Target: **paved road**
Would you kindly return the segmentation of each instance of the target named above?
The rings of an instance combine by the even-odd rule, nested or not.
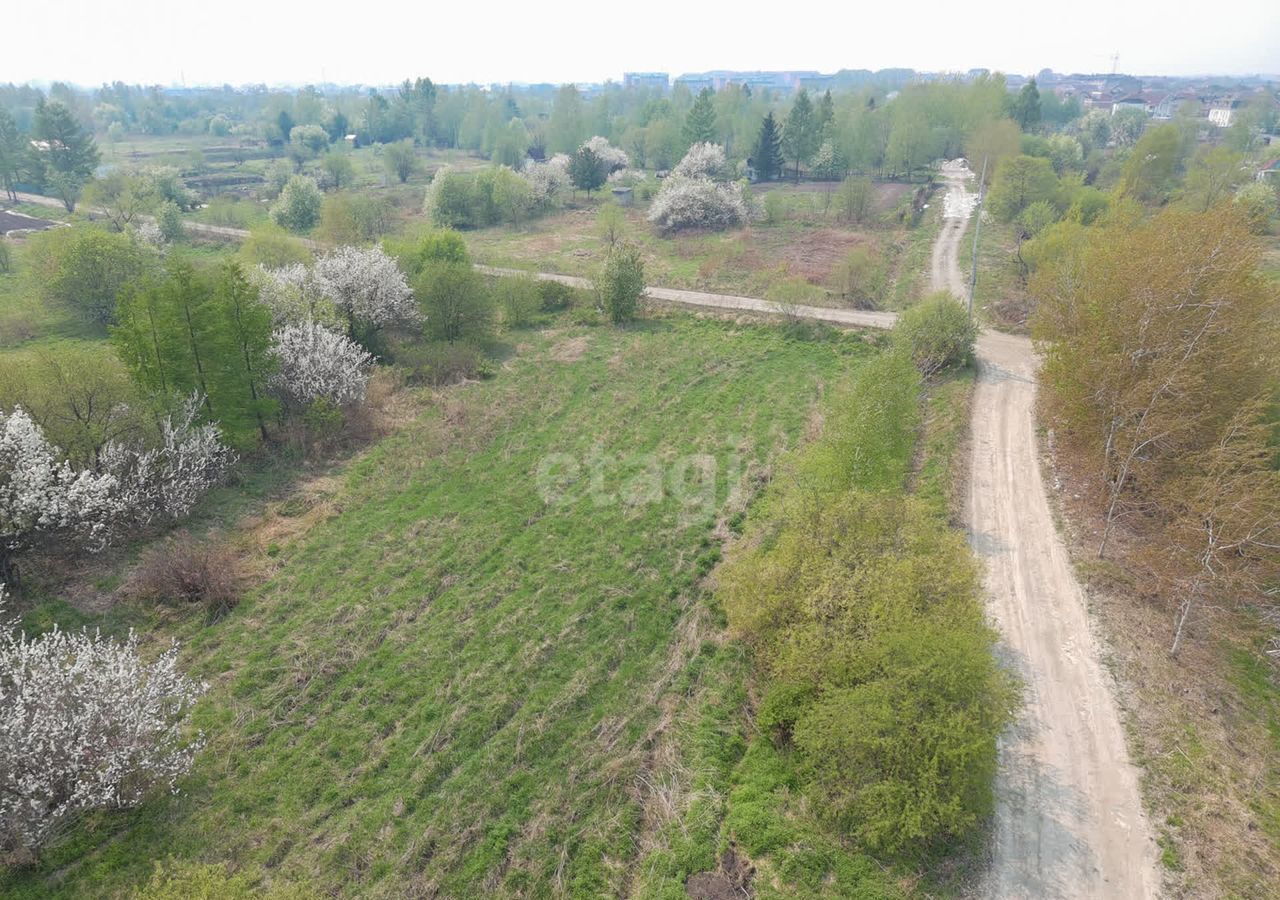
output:
[[[1041,472],[1035,418],[1037,360],[1028,339],[985,330],[977,344],[979,375],[973,402],[971,464],[966,516],[973,546],[985,561],[989,609],[1002,637],[1001,653],[1024,681],[1024,705],[1011,732],[1001,739],[993,858],[983,898],[1148,898],[1159,894],[1154,847],[1142,807],[1136,770],[1130,763],[1109,676],[1101,664],[1084,597],[1052,517]],[[965,296],[958,260],[974,198],[968,189],[971,173],[958,165],[945,168],[944,224],[933,253],[933,288]]]

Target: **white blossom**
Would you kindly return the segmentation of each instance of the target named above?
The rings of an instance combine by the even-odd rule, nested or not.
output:
[[[313,321],[287,326],[274,331],[273,352],[280,363],[270,382],[271,389],[288,403],[304,406],[322,398],[339,405],[363,401],[374,358],[353,341]]]
[[[100,549],[106,542],[111,524],[121,510],[115,477],[109,473],[99,474],[87,470],[76,472],[25,411],[18,406],[10,415],[0,411],[0,574],[4,574],[12,554],[28,546],[38,535],[69,534],[90,550]]]
[[[203,398],[197,393],[188,397],[176,414],[167,415],[161,422],[161,442],[153,449],[109,443],[102,453],[102,467],[116,482],[119,513],[143,525],[159,518],[177,519],[187,515],[201,497],[221,480],[235,460],[235,454],[222,442],[219,428],[214,424],[200,424],[198,418]]]
[[[583,142],[579,149],[590,149],[601,161],[608,173],[616,170],[626,168],[630,162],[628,154],[624,151],[611,145],[609,141],[602,136],[596,135]]]
[[[728,170],[724,148],[719,144],[699,142],[693,144],[684,156],[671,172],[671,177],[684,178],[705,178],[715,180],[723,180]]]
[[[133,633],[123,643],[83,631],[77,634],[54,630],[33,639],[6,628],[0,630],[0,855],[15,861],[28,861],[78,815],[92,808],[137,806],[152,789],[163,786],[173,791],[177,779],[188,771],[202,736],[184,737],[190,709],[207,686],[188,679],[178,670],[176,643],[151,664],[143,663]]]
[[[406,279],[394,260],[378,248],[364,249],[345,245],[316,260],[312,275],[320,294],[330,300],[352,320],[374,326],[397,324],[412,324],[420,319]]]
[[[650,206],[648,219],[667,232],[690,228],[724,229],[743,224],[748,218],[748,207],[740,183],[719,183],[707,178],[686,178],[671,176],[665,180],[662,188]]]
[[[144,221],[135,228],[135,237],[143,244],[157,250],[163,250],[167,247],[168,242],[160,226],[155,221]]]
[[[521,173],[530,186],[535,205],[544,208],[550,207],[562,202],[564,194],[570,187],[571,182],[569,174],[570,159],[568,155],[561,153],[544,162],[530,161]]]
[[[322,295],[311,269],[304,265],[296,263],[276,268],[269,268],[260,265],[248,271],[248,278],[258,290],[260,300],[271,310],[274,326],[278,328],[288,324],[296,324],[310,320],[319,321],[327,325],[339,326],[342,318],[332,301]]]

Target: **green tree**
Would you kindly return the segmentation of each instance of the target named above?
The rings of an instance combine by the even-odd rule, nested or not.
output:
[[[818,148],[820,135],[812,103],[806,90],[802,88],[799,92],[788,115],[782,138],[782,144],[785,154],[794,164],[795,182],[799,182],[800,168],[810,160]]]
[[[1041,120],[1041,100],[1039,90],[1033,77],[1022,88],[1013,103],[1013,118],[1025,132],[1037,127]]]
[[[639,305],[644,296],[645,288],[643,260],[639,248],[629,243],[619,243],[608,254],[600,280],[599,291],[604,309],[615,324],[630,321],[636,317]]]
[[[909,179],[914,171],[936,156],[936,146],[924,110],[917,107],[895,109],[886,154],[886,160],[892,172],[902,170]]]
[[[569,171],[570,180],[575,188],[584,190],[590,198],[591,191],[599,188],[604,185],[607,178],[604,163],[594,151],[588,147],[582,146],[575,152],[570,162]]]
[[[261,265],[268,268],[278,268],[293,264],[311,264],[312,255],[306,244],[275,223],[268,221],[252,227],[247,238],[241,245],[238,256],[245,265],[251,267]]]
[[[713,103],[714,92],[708,87],[699,92],[685,119],[682,134],[685,144],[690,145],[697,143],[716,143],[718,137],[716,125],[716,115]]]
[[[429,339],[450,342],[482,340],[492,334],[495,312],[493,300],[480,275],[468,264],[444,261],[430,261],[425,263],[413,282],[415,295],[425,317],[425,330]]]
[[[1122,196],[1130,197],[1144,203],[1159,204],[1167,200],[1175,185],[1177,173],[1182,159],[1182,137],[1177,127],[1170,123],[1146,131],[1138,141],[1126,161],[1122,170],[1119,190]]]
[[[24,142],[14,119],[7,108],[0,104],[0,184],[6,192],[10,200],[17,201],[16,185],[20,179],[24,163]]]
[[[583,120],[582,98],[575,86],[567,83],[558,90],[547,126],[547,150],[551,153],[573,153],[587,136]]]
[[[1058,180],[1053,170],[1051,161],[1045,158],[1020,155],[1003,159],[997,168],[991,189],[987,198],[987,205],[996,218],[1005,222],[1014,221],[1030,205],[1041,200],[1052,200],[1058,190]]]
[[[527,155],[529,143],[529,135],[523,122],[517,118],[512,118],[497,139],[491,157],[492,161],[496,164],[518,169],[523,165]]]
[[[823,94],[815,108],[815,122],[819,135],[819,140],[830,138],[830,132],[834,125],[835,112],[834,103],[830,90],[826,90]]]
[[[212,299],[217,317],[215,357],[216,366],[212,381],[214,391],[222,407],[222,425],[232,442],[244,443],[249,439],[244,430],[255,423],[262,440],[269,439],[265,420],[277,410],[277,402],[267,395],[266,381],[275,365],[271,352],[272,332],[272,313],[260,300],[258,290],[247,280],[241,267],[232,260],[221,266],[216,276]]]
[[[399,183],[406,183],[416,170],[418,163],[412,140],[407,139],[383,146],[383,161],[389,174],[398,179]]]
[[[339,191],[353,183],[355,175],[354,167],[348,154],[338,151],[330,151],[323,156],[320,164],[325,178],[326,186]]]
[[[26,258],[26,268],[33,290],[47,302],[71,308],[94,325],[105,325],[114,321],[117,295],[124,286],[142,276],[152,264],[151,256],[128,235],[109,232],[101,228],[85,225],[46,231],[31,237]]]
[[[1185,181],[1184,200],[1192,209],[1203,212],[1229,197],[1249,176],[1241,155],[1224,146],[1203,149],[1197,153],[1188,169]]]
[[[601,206],[596,217],[596,230],[609,251],[615,249],[621,240],[626,226],[626,217],[623,209],[617,202],[610,202]]]
[[[59,101],[46,101],[42,98],[36,104],[32,129],[35,162],[41,171],[43,185],[62,201],[68,212],[73,212],[84,185],[92,175],[100,160],[100,155],[91,135],[83,129],[69,108]]]
[[[782,145],[782,138],[772,110],[763,119],[755,146],[754,157],[755,168],[758,179],[767,181],[778,177],[781,172],[783,164]]]
[[[299,175],[293,175],[287,182],[277,202],[271,207],[270,214],[273,221],[282,227],[297,233],[309,231],[319,222],[323,198],[314,179]]]

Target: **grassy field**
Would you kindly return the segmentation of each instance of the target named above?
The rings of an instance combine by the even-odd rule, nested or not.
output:
[[[665,801],[709,773],[699,753],[715,755],[722,773],[735,766],[744,746],[744,686],[732,673],[742,651],[718,640],[719,625],[699,586],[744,500],[737,488],[759,484],[776,452],[799,441],[824,384],[873,352],[855,335],[790,336],[773,328],[670,317],[624,329],[565,329],[516,333],[519,346],[496,379],[439,395],[426,414],[358,459],[312,502],[286,504],[262,527],[298,537],[263,537],[273,573],[230,617],[211,627],[195,616],[168,628],[186,641],[183,662],[212,685],[197,717],[210,742],[178,797],[156,799],[136,812],[94,817],[36,870],[0,882],[8,897],[109,896],[144,880],[160,858],[225,861],[251,872],[364,896],[617,895],[627,890],[667,892],[662,872],[686,873],[714,860],[714,840],[681,857],[662,839]],[[670,780],[683,770],[693,773],[679,791]]]
[[[648,281],[668,287],[713,291],[823,305],[844,305],[833,293],[835,269],[851,250],[864,247],[885,264],[888,285],[899,275],[911,232],[897,227],[847,227],[816,215],[813,210],[792,215],[775,225],[758,223],[742,229],[718,233],[687,232],[673,236],[657,235],[641,207],[626,208],[625,239],[636,242],[643,250]],[[569,208],[533,221],[520,228],[494,227],[465,234],[476,261],[495,266],[555,272],[589,277],[597,273],[606,250],[595,225],[599,204],[580,200]],[[816,194],[804,193],[798,197],[805,204],[815,203]]]

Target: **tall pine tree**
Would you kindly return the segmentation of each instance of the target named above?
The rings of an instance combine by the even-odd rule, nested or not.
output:
[[[702,142],[717,143],[716,116],[713,104],[713,91],[709,88],[704,88],[697,96],[685,120],[682,135],[687,146]]]
[[[786,156],[794,163],[795,181],[799,182],[800,169],[803,164],[807,164],[816,152],[820,138],[820,134],[813,105],[806,90],[802,88],[799,92],[788,115],[783,135],[783,145]]]
[[[776,179],[781,172],[783,163],[781,134],[773,114],[769,112],[763,119],[754,153],[754,162],[757,178],[766,181]]]

